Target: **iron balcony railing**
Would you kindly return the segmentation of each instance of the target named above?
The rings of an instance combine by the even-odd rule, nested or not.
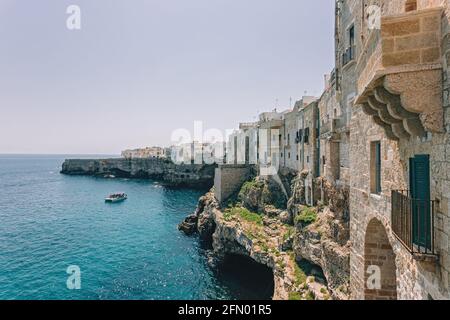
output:
[[[413,254],[417,254],[436,255],[435,246],[435,235],[434,231],[435,211],[435,201],[429,200],[415,199],[411,198],[409,190],[394,190],[392,193],[392,215],[391,219],[393,232],[406,248]]]

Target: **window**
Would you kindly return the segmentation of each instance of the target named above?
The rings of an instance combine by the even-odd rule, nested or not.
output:
[[[376,141],[371,143],[370,158],[370,178],[371,194],[380,194],[382,190],[381,185],[381,145],[380,141]]]
[[[348,30],[348,45],[344,53],[343,54],[343,64],[344,66],[355,59],[355,28],[353,24]]]
[[[289,151],[288,156],[289,160],[291,157],[291,153]]]
[[[304,141],[305,143],[309,143],[309,135],[310,131],[309,128],[306,128],[304,131]]]
[[[355,28],[353,24],[349,29],[349,45],[350,47],[354,46],[355,42]]]
[[[297,132],[297,136],[296,143],[300,143],[302,141],[303,135],[303,129],[301,129]]]

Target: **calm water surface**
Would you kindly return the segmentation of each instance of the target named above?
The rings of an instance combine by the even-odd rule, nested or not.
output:
[[[241,275],[237,277],[225,272],[217,274],[208,267],[204,250],[200,247],[197,239],[184,236],[177,229],[177,225],[188,213],[192,213],[202,192],[191,190],[179,190],[167,189],[152,181],[118,179],[112,180],[87,177],[72,177],[58,174],[65,156],[0,156],[0,299],[247,299],[263,297],[258,282]],[[81,270],[81,290],[68,290],[66,285],[67,275],[66,270],[69,265],[78,265]],[[120,204],[105,204],[104,198],[107,194],[120,191],[127,193],[130,199]]]

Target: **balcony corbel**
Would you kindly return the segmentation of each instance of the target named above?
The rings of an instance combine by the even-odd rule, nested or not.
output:
[[[375,31],[379,33],[371,36],[359,60],[357,69],[359,74],[357,104],[361,105],[364,112],[373,118],[374,122],[382,127],[390,139],[394,140],[425,136],[427,132],[444,132],[442,98],[441,31],[441,20],[443,9],[439,7],[382,18],[381,30]]]

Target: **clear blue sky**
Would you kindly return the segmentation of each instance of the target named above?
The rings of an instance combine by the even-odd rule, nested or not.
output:
[[[308,95],[320,95],[323,88],[323,76],[334,67],[334,0],[94,0],[38,0],[0,0],[0,153],[98,153],[117,154],[124,148],[169,144],[172,131],[178,128],[193,129],[193,121],[202,120],[206,128],[233,129],[241,122],[254,120],[256,113],[273,109],[277,98],[281,109],[289,107],[289,98],[298,99],[307,91]],[[66,27],[66,8],[72,4],[79,5],[82,11],[82,30],[70,32]]]

